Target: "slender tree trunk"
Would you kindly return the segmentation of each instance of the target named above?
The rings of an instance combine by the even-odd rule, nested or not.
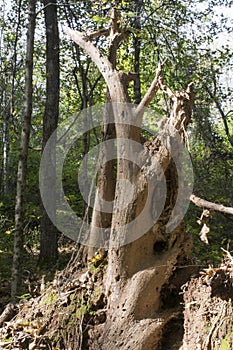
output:
[[[59,35],[57,19],[57,1],[44,0],[44,7],[46,30],[46,100],[45,111],[43,121],[43,133],[42,152],[48,140],[57,127],[59,110]],[[57,257],[57,230],[51,221],[44,207],[42,205],[41,235],[40,244],[40,263],[45,263],[54,262]],[[51,159],[47,159],[47,164],[42,170],[42,175],[43,187],[45,191],[47,187],[53,195],[46,199],[51,210],[50,214],[55,220],[56,214],[56,159],[54,159],[54,155],[51,154]],[[55,146],[55,138],[54,140],[54,148]]]
[[[13,46],[13,62],[11,74],[11,80],[8,86],[10,89],[10,98],[4,88],[3,90],[3,99],[5,107],[3,113],[3,147],[3,186],[2,191],[4,195],[9,195],[12,190],[11,186],[9,165],[10,157],[9,159],[10,153],[10,134],[9,130],[10,120],[13,117],[15,110],[14,104],[15,100],[15,88],[17,68],[17,55],[18,43],[20,35],[21,22],[22,10],[22,1],[20,0],[17,5],[17,14],[15,30],[15,36]],[[5,4],[3,4],[3,23],[4,21],[4,16]],[[3,29],[1,29],[2,38],[0,38],[1,42],[3,38]]]
[[[87,199],[89,195],[88,190],[89,186],[88,179],[88,153],[90,145],[90,118],[89,111],[86,110],[88,106],[89,101],[89,97],[87,85],[87,70],[85,71],[81,64],[80,55],[80,50],[76,50],[78,56],[80,75],[81,75],[82,89],[81,100],[82,98],[82,107],[84,116],[83,121],[85,130],[87,130],[83,135],[82,141],[83,145],[83,179],[82,179],[84,186],[83,185],[84,190],[83,209],[83,216],[85,220],[89,221],[89,209],[85,199]],[[77,88],[78,86],[78,79],[76,79],[77,83]]]
[[[88,92],[87,81],[87,77],[88,69],[84,69],[81,63],[80,54],[81,56],[80,50],[77,45],[74,49],[74,60],[77,59],[78,63],[74,69],[73,72],[79,96],[82,102],[80,108],[84,110],[83,113],[84,114],[83,121],[85,130],[88,130],[83,134],[82,141],[82,146],[83,164],[82,181],[84,193],[83,194],[84,196],[83,201],[82,214],[83,218],[89,222],[89,215],[90,215],[88,206],[86,201],[89,195],[88,190],[89,187],[87,166],[88,162],[88,153],[90,145],[90,129],[89,131],[90,123],[90,116],[86,110],[88,106],[90,96]],[[81,80],[81,85],[80,83],[77,74],[79,72]]]
[[[3,194],[5,195],[9,194],[10,190],[10,181],[9,162],[10,142],[9,123],[8,125],[9,121],[8,122],[7,117],[4,118],[3,131]]]
[[[14,249],[12,273],[11,296],[14,301],[20,291],[21,283],[21,262],[23,246],[23,227],[25,208],[25,192],[27,173],[27,168],[28,148],[29,144],[32,109],[32,105],[33,83],[32,79],[33,69],[34,36],[35,31],[36,5],[36,0],[29,0],[29,24],[27,36],[26,70],[25,79],[25,106],[22,124],[20,151],[17,178],[17,187],[15,211]]]

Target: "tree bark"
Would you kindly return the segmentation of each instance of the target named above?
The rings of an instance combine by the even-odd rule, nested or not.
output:
[[[26,56],[25,79],[25,107],[22,125],[20,149],[17,177],[17,190],[16,194],[15,217],[14,242],[14,253],[13,258],[12,273],[11,296],[13,301],[16,301],[16,296],[20,293],[21,281],[21,264],[23,245],[23,227],[25,208],[25,193],[27,174],[27,163],[30,134],[32,107],[33,81],[32,82],[33,66],[34,41],[36,10],[36,0],[29,0],[29,24],[27,36],[27,51]]]
[[[44,0],[44,7],[46,30],[46,101],[43,122],[43,130],[42,153],[48,140],[56,129],[58,124],[59,102],[59,35],[57,19],[57,3],[55,0],[52,4],[49,0]],[[41,232],[40,247],[40,264],[53,262],[56,260],[58,251],[57,242],[57,230],[51,221],[44,207],[42,206]],[[50,159],[46,159],[46,165],[42,168],[41,181],[45,193],[49,189],[51,196],[46,196],[47,204],[51,210],[50,209],[50,214],[55,220],[56,214],[56,160],[53,152]],[[55,137],[54,139],[54,150],[55,148]]]

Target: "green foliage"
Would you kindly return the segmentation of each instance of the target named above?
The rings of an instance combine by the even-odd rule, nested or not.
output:
[[[232,107],[233,86],[228,74],[232,68],[233,56],[232,43],[226,39],[231,37],[232,27],[226,16],[220,14],[230,3],[223,1],[188,1],[182,0],[170,1],[144,1],[139,11],[139,2],[124,0],[114,2],[121,15],[119,23],[123,30],[129,29],[131,35],[118,47],[117,68],[126,71],[135,71],[135,44],[138,39],[140,47],[140,70],[141,92],[143,97],[152,80],[159,61],[167,60],[162,74],[167,85],[173,90],[185,88],[191,80],[195,83],[196,98],[192,125],[190,133],[190,146],[195,175],[195,193],[209,200],[232,206],[233,165],[232,156],[233,120]],[[3,200],[0,204],[0,213],[9,225],[10,235],[6,235],[1,229],[0,249],[10,252],[12,248],[12,225],[20,133],[23,110],[25,46],[25,21],[27,13],[26,2],[22,2],[21,10],[18,2],[12,2],[12,7],[4,10],[4,4],[1,0],[0,33],[0,159],[1,169],[5,168],[7,176],[0,172],[0,190]],[[104,103],[106,92],[106,85],[96,67],[80,48],[75,46],[61,34],[60,53],[60,109],[59,124],[68,119],[71,115],[79,113],[82,108]],[[42,132],[42,120],[44,111],[46,78],[45,65],[45,53],[46,49],[43,11],[43,3],[39,1],[37,12],[37,31],[35,40],[34,69],[33,115],[28,163],[28,176],[26,194],[26,209],[25,228],[33,219],[40,220],[40,200],[38,174],[41,154]],[[69,6],[58,5],[60,27],[67,26],[83,31],[90,32],[108,26],[109,11],[113,3],[106,1],[82,1],[77,4],[69,2]],[[63,184],[66,197],[72,208],[79,216],[83,215],[85,206],[77,182],[77,177],[84,154],[101,140],[101,129],[90,132],[88,144],[84,145],[84,140],[79,140],[72,147],[65,162],[63,176]],[[218,259],[219,247],[232,238],[231,220],[223,215],[217,215],[211,219],[211,230],[210,234],[211,248],[198,241],[199,227],[195,221],[200,215],[200,210],[190,207],[187,219],[189,230],[197,238],[196,251],[203,259]],[[149,124],[157,123],[157,116],[168,117],[170,107],[169,102],[162,92],[158,92],[151,106],[157,114],[148,119]],[[32,246],[38,246],[39,230],[29,231],[25,229],[25,236]],[[105,55],[108,51],[108,43],[105,37],[99,37],[93,41]],[[134,86],[133,81],[128,89],[132,102],[134,102]],[[225,121],[219,110],[219,103],[226,117]],[[8,147],[6,160],[6,144]],[[145,137],[151,136],[144,132]]]
[[[12,253],[13,242],[13,238],[14,224],[12,221],[5,216],[4,215],[0,215],[0,251],[3,252],[8,252]],[[2,204],[1,202],[0,205]]]
[[[17,297],[19,300],[27,300],[31,298],[31,295],[28,293],[24,293],[26,294],[23,294]]]
[[[12,261],[13,245],[14,237],[13,233],[14,227],[14,223],[6,216],[2,214],[0,214],[0,281],[8,280],[11,273],[11,265]],[[2,202],[0,202],[0,208],[1,210],[4,206]]]

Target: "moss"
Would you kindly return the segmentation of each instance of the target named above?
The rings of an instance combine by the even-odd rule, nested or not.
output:
[[[222,340],[220,346],[220,350],[230,350],[232,349],[233,339],[233,329],[231,332],[227,333],[225,337]]]
[[[9,337],[3,337],[1,340],[1,342],[5,343],[9,343],[9,344],[13,341],[13,337],[11,336]]]
[[[42,301],[42,305],[50,305],[55,304],[58,299],[58,297],[57,293],[53,290],[51,290],[46,296],[46,298]]]
[[[221,341],[220,348],[220,350],[231,350],[232,349],[231,346],[230,342],[228,340],[224,339]]]

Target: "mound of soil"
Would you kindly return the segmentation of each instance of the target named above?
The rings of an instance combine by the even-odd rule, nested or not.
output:
[[[106,318],[106,301],[102,289],[103,284],[102,281],[105,265],[102,261],[99,266],[92,265],[89,269],[84,269],[76,263],[56,275],[53,281],[47,284],[45,289],[41,291],[39,296],[31,298],[30,300],[23,300],[17,305],[18,311],[17,315],[13,319],[14,313],[9,313],[10,321],[7,316],[0,331],[0,349],[19,350],[23,349],[32,350],[49,349],[58,350],[89,349],[89,331],[93,328],[105,322]],[[6,311],[12,309],[12,304],[8,304]]]
[[[39,296],[18,304],[18,310],[12,309],[12,314],[18,312],[14,318],[5,322],[0,330],[0,349],[17,350],[25,349],[32,350],[49,349],[58,350],[72,350],[76,349],[89,350],[99,349],[98,341],[107,319],[107,299],[104,293],[103,282],[106,269],[106,261],[95,262],[86,269],[75,259],[66,269],[56,275],[53,281],[47,284],[45,289],[41,291]],[[177,269],[177,271],[169,282],[169,288],[162,289],[162,303],[158,323],[161,322],[162,341],[157,349],[153,346],[147,347],[147,350],[233,350],[233,307],[232,303],[233,291],[233,265],[231,261],[216,268],[210,267],[204,271],[202,275],[197,275],[185,283],[188,278],[186,269]],[[142,348],[140,344],[140,333],[144,330],[139,322],[135,331],[138,335],[135,350]],[[128,349],[131,338],[122,334],[120,339],[123,345],[122,349]],[[123,332],[127,335],[127,329]],[[163,322],[166,318],[168,322]]]
[[[206,270],[206,274],[198,278],[192,278],[190,282],[183,287],[184,293],[184,334],[182,350],[228,350],[233,349],[233,303],[232,305],[233,290],[231,273],[231,269],[224,268],[216,269],[210,268]]]

